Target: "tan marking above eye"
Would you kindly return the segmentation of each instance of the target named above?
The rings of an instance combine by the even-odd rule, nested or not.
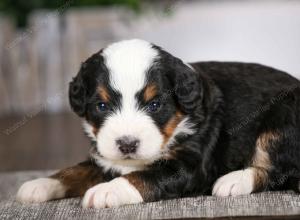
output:
[[[149,101],[156,96],[157,92],[157,88],[156,85],[152,84],[148,85],[147,85],[144,91],[144,99],[146,102]]]
[[[104,102],[109,102],[110,98],[110,96],[107,90],[104,86],[100,86],[99,88],[98,86],[98,92],[101,98]]]

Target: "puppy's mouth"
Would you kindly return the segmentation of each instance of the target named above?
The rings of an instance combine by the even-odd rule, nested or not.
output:
[[[97,148],[97,147],[94,146],[90,149],[89,154],[90,156],[95,159],[106,158],[102,155],[101,155]],[[132,155],[128,154],[129,155],[125,155],[116,160],[138,160],[140,159],[136,158],[136,155]],[[107,157],[106,159],[108,159]]]
[[[135,156],[137,155],[126,155],[119,159],[110,159],[105,157],[101,155],[97,148],[98,147],[92,147],[89,152],[90,157],[95,160],[107,160],[112,161],[117,164],[122,165],[129,165],[127,164],[134,165],[147,165],[151,164],[156,160],[159,158],[140,159]]]

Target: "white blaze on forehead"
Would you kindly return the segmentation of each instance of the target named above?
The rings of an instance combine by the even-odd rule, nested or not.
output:
[[[122,97],[120,111],[108,116],[105,121],[96,137],[97,141],[97,148],[99,152],[105,159],[114,161],[111,163],[104,163],[109,167],[111,166],[120,167],[117,161],[124,158],[116,143],[117,139],[123,136],[132,136],[138,139],[140,143],[135,154],[131,156],[140,162],[137,166],[135,165],[121,172],[126,172],[130,169],[136,170],[142,168],[143,164],[161,157],[161,146],[163,142],[163,138],[158,128],[150,116],[146,113],[137,109],[137,102],[136,95],[145,85],[147,72],[155,60],[158,55],[157,50],[153,49],[151,44],[145,41],[139,40],[128,40],[112,44],[102,52],[106,65],[109,71],[111,87],[120,93]]]
[[[115,43],[106,48],[103,52],[103,57],[104,55],[106,65],[110,72],[110,76],[111,86],[116,90],[120,92],[122,96],[122,109],[125,111],[135,106],[135,94],[142,89],[145,84],[145,80],[147,71],[150,67],[156,57],[157,57],[158,53],[155,49],[153,49],[151,43],[141,40],[136,39],[132,40],[127,40]]]

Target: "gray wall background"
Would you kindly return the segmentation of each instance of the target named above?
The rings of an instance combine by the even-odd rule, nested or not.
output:
[[[188,61],[209,60],[217,60],[257,62],[276,67],[289,72],[300,79],[300,1],[291,1],[287,0],[281,1],[264,1],[255,0],[253,1],[217,1],[193,2],[188,4],[184,0],[181,5],[174,6],[175,12],[171,17],[163,19],[156,17],[142,19],[136,30],[134,35],[154,42],[164,47],[174,54]]]

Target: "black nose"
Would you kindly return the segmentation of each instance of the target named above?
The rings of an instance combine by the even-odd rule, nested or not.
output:
[[[116,140],[116,144],[119,146],[119,150],[124,154],[126,154],[135,153],[137,148],[139,145],[140,141],[137,139],[133,137],[129,136],[125,136]]]

